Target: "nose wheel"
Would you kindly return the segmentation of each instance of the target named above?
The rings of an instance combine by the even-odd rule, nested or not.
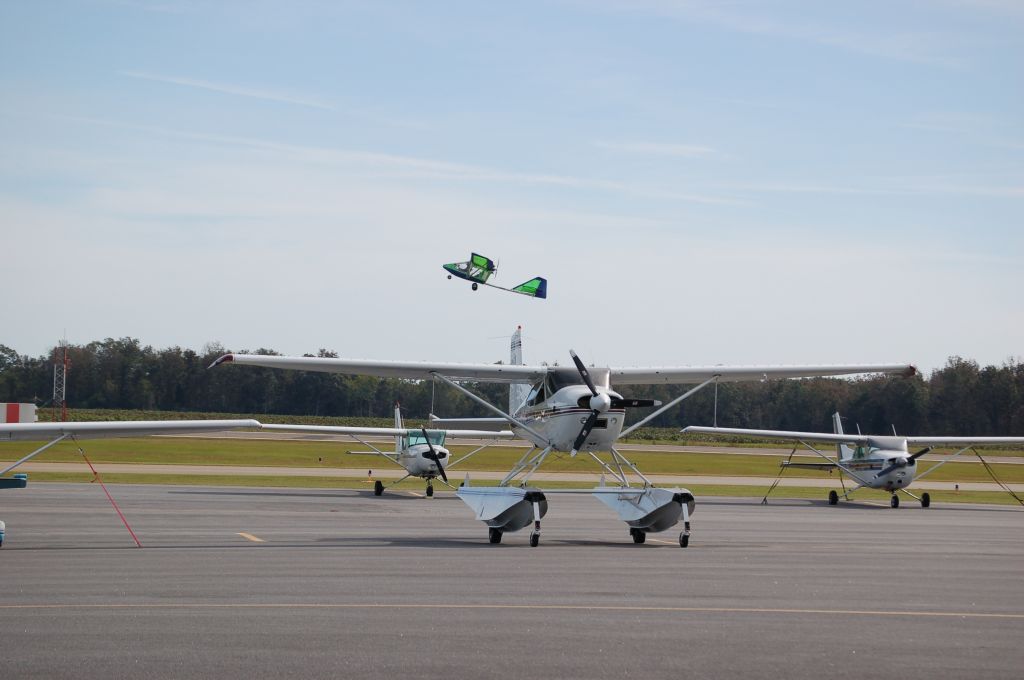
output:
[[[890,503],[890,507],[895,509],[899,507],[899,499],[898,495],[894,494],[891,497]]]
[[[431,498],[434,494],[434,489],[432,485],[428,484],[426,488],[426,496]]]

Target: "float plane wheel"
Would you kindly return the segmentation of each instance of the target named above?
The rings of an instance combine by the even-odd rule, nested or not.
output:
[[[833,490],[829,491],[828,501],[829,505],[837,505],[839,500],[837,492]]]
[[[890,504],[891,508],[898,508],[899,506],[899,497],[895,494],[894,493],[891,497]]]
[[[434,489],[432,485],[428,485],[426,488],[426,496],[428,497],[432,497],[434,493]]]
[[[685,531],[680,533],[679,538],[679,544],[682,549],[688,547],[689,540],[689,536]]]
[[[641,544],[645,543],[646,537],[646,533],[642,530],[635,528],[630,528],[630,534],[635,544]]]
[[[472,290],[476,291],[477,289],[478,291],[478,283],[474,282],[473,284],[472,282]]]
[[[374,483],[374,496],[381,496],[384,490],[384,486],[380,480],[376,480]]]
[[[921,504],[922,508],[926,508],[930,507],[930,494],[926,492],[922,494],[921,499]]]
[[[503,532],[499,528],[490,527],[488,531],[488,536],[490,544],[499,544],[501,541]]]

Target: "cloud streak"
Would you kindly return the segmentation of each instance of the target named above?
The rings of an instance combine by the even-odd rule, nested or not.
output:
[[[135,71],[120,71],[118,74],[126,77],[187,87],[220,93],[288,104],[329,111],[337,111],[336,107],[313,99],[297,97],[267,90],[255,89],[196,79],[161,75]]]
[[[598,140],[592,143],[595,147],[613,151],[637,154],[690,158],[705,157],[717,153],[715,149],[706,146],[668,143],[642,142],[619,142]]]

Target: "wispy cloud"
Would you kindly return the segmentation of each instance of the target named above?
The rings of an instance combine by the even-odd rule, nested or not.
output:
[[[666,188],[609,179],[508,170],[464,163],[436,160],[398,154],[327,147],[305,146],[245,137],[184,131],[160,127],[142,126],[100,119],[62,116],[63,119],[185,139],[203,143],[235,146],[287,156],[291,161],[353,169],[363,177],[423,180],[442,180],[552,186],[583,190],[612,192],[643,198],[717,205],[739,204],[743,201],[720,195],[707,194],[670,187]]]
[[[266,90],[250,88],[196,79],[172,76],[168,76],[136,71],[122,71],[118,74],[127,77],[200,89],[226,94],[289,104],[324,110],[337,111],[336,107],[314,99],[293,96],[288,94]]]
[[[592,143],[599,148],[627,153],[692,158],[708,156],[716,153],[715,149],[706,146],[668,143],[642,142],[620,142],[599,140]]]

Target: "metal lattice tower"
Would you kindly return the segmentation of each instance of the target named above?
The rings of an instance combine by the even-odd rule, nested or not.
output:
[[[53,422],[57,422],[57,409],[60,408],[60,421],[64,423],[67,419],[66,384],[67,374],[69,367],[68,344],[64,338],[54,350],[54,365],[53,396],[51,404],[51,414]]]

